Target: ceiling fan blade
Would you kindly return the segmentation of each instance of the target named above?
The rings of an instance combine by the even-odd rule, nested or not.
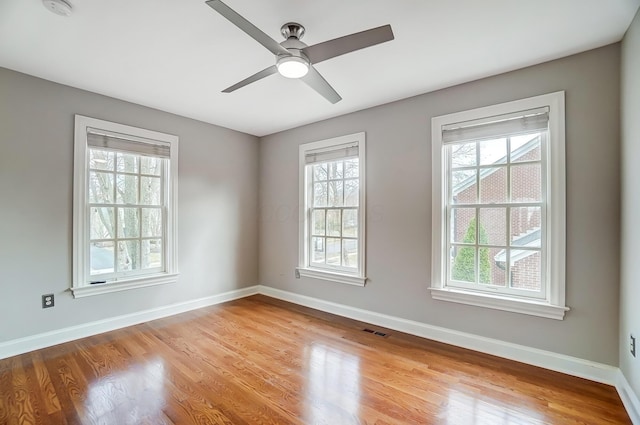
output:
[[[261,79],[271,75],[277,72],[277,66],[273,65],[231,86],[227,88],[222,91],[224,93],[229,93]]]
[[[301,80],[333,104],[337,103],[342,99],[341,97],[312,65],[311,67],[310,65],[308,73],[304,77],[300,78]]]
[[[261,44],[274,54],[277,55],[282,54],[289,55],[288,50],[283,47],[277,42],[232,9],[220,0],[211,0],[204,2],[234,24],[243,31]]]
[[[313,64],[354,51],[392,40],[395,38],[390,25],[385,25],[379,27],[352,34],[303,48],[302,50]]]

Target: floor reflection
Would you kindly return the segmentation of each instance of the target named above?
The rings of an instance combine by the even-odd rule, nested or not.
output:
[[[162,408],[165,404],[165,393],[164,384],[165,366],[162,358],[154,358],[142,364],[136,364],[126,370],[108,375],[90,384],[84,404],[87,417],[91,419],[91,423],[112,424],[138,424],[154,420],[163,416]]]
[[[525,405],[518,405],[516,408],[505,405],[506,403],[494,402],[488,397],[481,395],[469,395],[456,390],[450,390],[448,394],[447,406],[447,410],[438,416],[444,421],[437,423],[442,423],[450,425],[521,425],[525,424],[530,425],[544,425],[548,423],[544,419],[539,413],[534,410],[527,409]]]
[[[356,356],[322,344],[315,343],[305,349],[305,355],[307,374],[305,399],[305,423],[316,424],[335,424],[358,423],[361,387],[360,389],[360,359]]]

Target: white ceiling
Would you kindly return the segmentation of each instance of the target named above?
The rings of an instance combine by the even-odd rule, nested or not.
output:
[[[220,93],[223,89],[274,63],[272,54],[200,0],[71,0],[75,11],[69,19],[55,15],[43,7],[41,0],[0,0],[0,66],[64,84],[260,136],[434,90],[577,53],[621,40],[640,4],[640,0],[405,0],[391,2],[387,0],[224,0],[228,5],[280,43],[283,39],[279,31],[284,22],[296,21],[307,27],[303,41],[310,45],[385,24],[391,24],[396,40],[321,62],[316,67],[344,99],[334,106],[300,81],[286,79],[276,74],[229,94]]]

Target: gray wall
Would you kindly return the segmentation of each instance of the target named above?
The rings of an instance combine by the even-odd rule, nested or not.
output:
[[[619,251],[619,171],[620,45],[616,44],[577,55],[320,122],[262,138],[260,146],[260,283],[271,287],[425,323],[613,365],[618,365]],[[563,321],[559,321],[433,300],[428,293],[431,251],[431,175],[430,119],[434,116],[551,92],[566,90],[567,182],[567,303],[572,309]],[[367,275],[370,279],[364,288],[310,279],[294,279],[298,245],[298,144],[365,130],[367,138]]]
[[[257,218],[258,138],[248,135],[39,79],[0,68],[0,289],[0,342],[51,330],[217,294],[257,283]],[[74,299],[68,291],[71,282],[73,141],[74,113],[174,134],[180,136],[179,165],[178,255],[180,276],[178,283],[78,299]],[[40,295],[46,293],[56,294],[56,307],[45,310],[40,309]]]
[[[631,333],[640,338],[640,267],[639,245],[640,235],[640,170],[638,166],[640,159],[640,12],[638,12],[622,42],[622,77],[621,82],[622,96],[622,186],[621,255],[620,341],[620,368],[637,395],[640,395],[640,339],[637,340],[638,357],[632,357],[629,351],[629,337]]]

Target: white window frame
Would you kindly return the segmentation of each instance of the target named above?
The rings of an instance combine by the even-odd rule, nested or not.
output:
[[[366,180],[365,175],[365,132],[352,134],[300,145],[299,150],[299,195],[301,212],[299,223],[299,258],[297,272],[299,276],[319,279],[358,286],[364,286],[366,281],[365,270],[366,258],[365,247],[366,189],[365,184]],[[337,148],[356,141],[358,145],[359,180],[358,231],[358,268],[353,272],[336,269],[316,267],[310,263],[310,235],[311,217],[309,204],[312,191],[311,184],[311,166],[307,166],[305,160],[306,155],[313,151],[328,151],[332,148]]]
[[[177,267],[177,206],[178,144],[179,140],[177,136],[79,115],[75,115],[74,150],[73,246],[73,268],[71,290],[75,298],[83,297],[132,289],[176,282],[178,274]],[[89,131],[95,132],[96,130],[111,134],[121,135],[125,139],[130,139],[139,142],[160,142],[170,147],[170,156],[164,173],[162,185],[165,193],[164,205],[165,223],[165,234],[163,238],[164,260],[164,270],[141,275],[136,273],[106,283],[92,284],[89,272],[89,257],[90,243],[88,186],[89,172],[89,150],[87,135]]]
[[[432,275],[430,290],[433,299],[483,307],[561,320],[569,309],[565,304],[566,203],[565,148],[565,114],[564,91],[553,93],[445,115],[432,118]],[[445,274],[449,255],[447,251],[447,184],[445,175],[447,170],[445,148],[442,139],[442,131],[445,126],[503,115],[545,107],[549,107],[549,125],[547,149],[542,150],[542,164],[546,169],[546,181],[543,177],[543,193],[547,193],[543,203],[546,214],[546,240],[542,241],[543,262],[546,266],[544,299],[527,298],[506,294],[499,294],[486,291],[477,291],[447,285]]]

